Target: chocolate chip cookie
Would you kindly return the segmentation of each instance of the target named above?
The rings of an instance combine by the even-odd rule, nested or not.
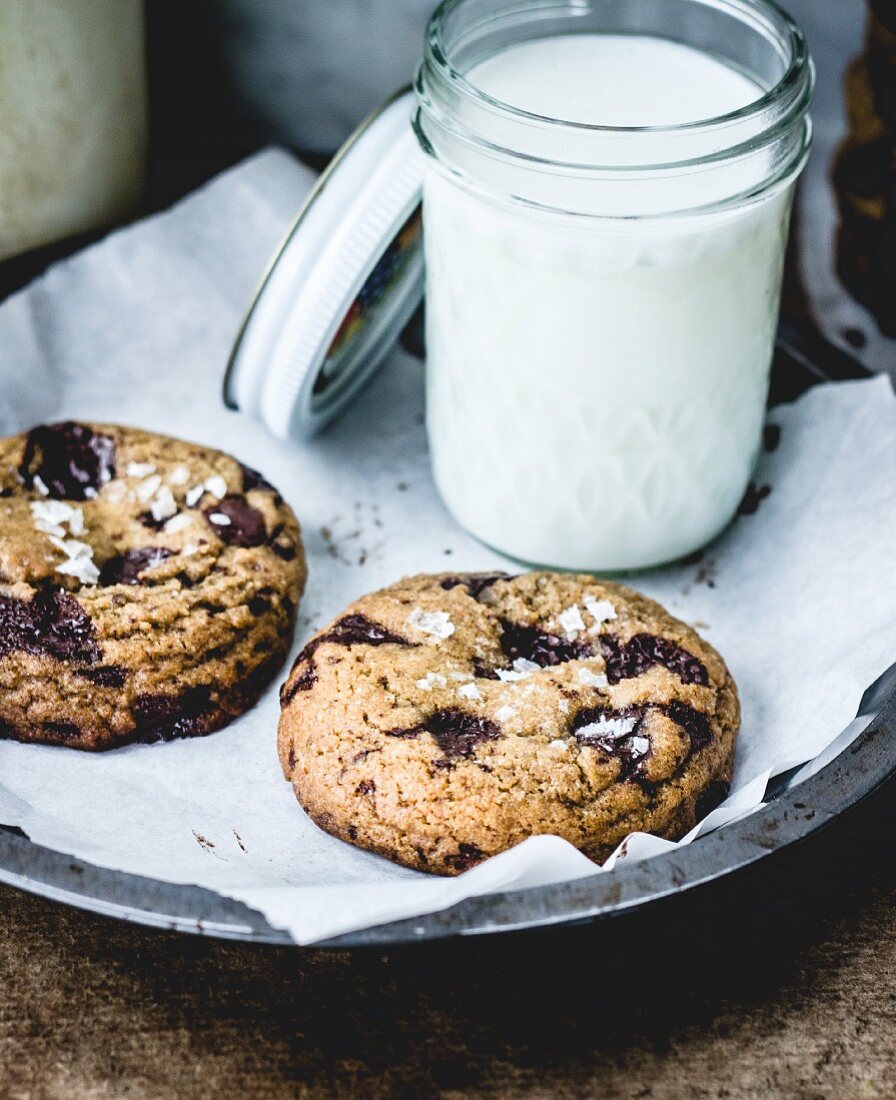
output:
[[[211,733],[247,710],[274,676],[289,647],[306,572],[298,524],[290,508],[262,476],[223,453],[186,442],[130,428],[67,422],[38,426],[26,434],[0,440],[0,736],[85,749],[102,749],[132,741],[153,741]]]
[[[343,839],[419,870],[454,875],[534,834],[557,834],[601,862],[630,831],[641,830],[678,839],[725,796],[730,778],[740,710],[735,685],[721,657],[690,628],[635,591],[585,575],[532,573],[516,577],[497,574],[417,576],[360,599],[303,648],[282,691],[279,748],[283,770],[303,807],[320,827]]]

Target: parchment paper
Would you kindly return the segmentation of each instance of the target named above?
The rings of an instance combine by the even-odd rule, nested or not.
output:
[[[416,571],[483,569],[510,564],[463,533],[444,510],[431,483],[424,437],[422,372],[420,362],[397,351],[373,384],[328,433],[302,446],[274,441],[261,425],[222,408],[221,377],[229,346],[255,279],[310,183],[310,175],[284,153],[268,152],[247,162],[164,214],[112,236],[49,273],[0,308],[0,430],[20,430],[36,420],[69,416],[132,423],[223,447],[266,474],[283,492],[302,520],[311,571],[295,646],[360,594]],[[856,714],[863,691],[896,657],[896,601],[892,549],[896,542],[896,403],[888,379],[821,387],[771,417],[781,430],[780,445],[761,459],[756,482],[772,487],[755,514],[741,517],[699,563],[632,578],[632,582],[700,629],[725,656],[740,687],[744,715],[732,798],[702,826],[703,831],[757,807],[769,775],[812,759],[844,730]],[[0,742],[0,822],[21,827],[35,842],[104,866],[181,883],[194,883],[242,899],[302,943],[445,907],[471,894],[552,882],[595,873],[595,866],[558,838],[536,838],[452,881],[406,871],[321,833],[307,820],[281,776],[275,750],[276,684],[257,707],[226,730],[204,739],[122,749],[101,755]],[[668,842],[640,836],[627,845],[628,860],[667,849]]]

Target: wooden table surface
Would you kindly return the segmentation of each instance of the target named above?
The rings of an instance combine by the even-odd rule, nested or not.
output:
[[[249,947],[128,926],[0,888],[0,1098],[99,1097],[622,1097],[891,1098],[896,1096],[896,861],[892,856],[896,806],[893,786],[809,845],[766,861],[772,871],[699,894],[671,916],[646,914],[603,926],[561,930],[547,935],[477,939],[382,954]]]

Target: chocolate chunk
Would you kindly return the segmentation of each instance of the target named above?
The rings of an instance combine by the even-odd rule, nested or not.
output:
[[[89,617],[76,598],[61,590],[39,592],[30,600],[0,595],[0,657],[19,651],[54,657],[59,660],[93,664],[101,658],[94,629]]]
[[[156,532],[161,531],[167,522],[167,519],[156,519],[149,510],[139,514],[137,518],[140,523],[145,527]]]
[[[479,657],[474,657],[472,663],[474,676],[477,678],[495,680],[500,679],[497,670],[491,667]]]
[[[521,658],[531,661],[543,668],[573,660],[582,659],[592,656],[592,649],[588,643],[574,639],[568,639],[543,631],[540,627],[515,623],[502,619],[501,648],[510,661]]]
[[[356,793],[366,795],[371,795],[375,793],[376,789],[376,782],[372,779],[364,779],[356,786]]]
[[[768,497],[772,491],[770,485],[764,485],[758,486],[754,483],[750,482],[738,507],[737,512],[737,516],[747,516],[755,514],[757,512],[762,501]]]
[[[35,477],[39,477],[54,499],[85,500],[97,493],[101,487],[115,476],[115,443],[110,437],[95,433],[87,426],[70,421],[56,424],[37,426],[28,432],[20,473],[27,488],[33,489]]]
[[[123,686],[126,680],[126,671],[123,667],[116,665],[109,665],[77,670],[76,675],[98,686],[119,688]]]
[[[606,755],[619,759],[621,768],[620,779],[630,779],[635,777],[641,764],[650,752],[649,739],[640,732],[646,712],[646,707],[636,705],[617,709],[608,707],[586,708],[578,712],[570,730],[580,743],[599,750]],[[587,731],[588,727],[597,722],[634,721],[631,729],[622,736],[613,736],[611,727],[605,734]],[[641,743],[648,742],[646,747]]]
[[[243,464],[239,464],[242,474],[242,484],[243,492],[248,492],[252,490],[260,490],[276,492],[276,489],[257,471]]]
[[[271,550],[284,561],[292,561],[296,556],[296,549],[293,543],[285,541],[285,538],[278,537],[278,538],[270,542]]]
[[[479,742],[499,739],[502,733],[497,725],[486,718],[474,715],[459,708],[449,708],[437,711],[417,726],[406,729],[389,730],[387,735],[407,739],[416,738],[422,734],[428,734],[432,736],[446,760],[459,759],[469,759],[473,755],[475,747]]]
[[[648,753],[640,750],[634,738],[643,738],[642,725],[647,714],[652,710],[664,714],[682,728],[689,735],[690,741],[689,755],[711,743],[712,735],[709,716],[680,701],[673,701],[667,704],[645,705],[633,705],[622,708],[601,707],[585,708],[579,711],[572,723],[571,731],[580,743],[599,749],[608,755],[620,758],[622,762],[622,777],[634,779],[639,764]],[[613,736],[610,729],[605,735],[597,732],[581,732],[596,723],[618,720],[622,721],[634,719],[634,724],[624,736]]]
[[[483,591],[498,581],[511,579],[507,573],[503,572],[495,573],[470,574],[463,576],[450,576],[442,579],[440,586],[446,591],[458,586],[464,586],[473,598],[477,599]]]
[[[779,445],[781,437],[781,427],[775,424],[769,423],[764,426],[763,433],[763,445],[765,450],[770,453],[775,451]]]
[[[446,862],[450,864],[454,869],[460,872],[464,871],[481,862],[486,858],[485,854],[479,847],[474,844],[468,843],[460,843],[457,854],[452,856],[446,857]]]
[[[284,524],[276,524],[268,539],[268,544],[274,553],[285,561],[292,561],[296,556],[296,550],[295,545],[289,536],[284,533]]]
[[[730,783],[713,779],[701,794],[696,803],[695,811],[697,820],[701,820],[720,805],[728,796],[730,789]]]
[[[292,669],[293,673],[303,662],[309,665],[299,677],[281,689],[281,707],[288,705],[297,693],[311,689],[317,679],[317,673],[313,658],[318,648],[326,642],[348,647],[358,644],[377,646],[390,643],[405,645],[413,645],[407,639],[390,631],[361,614],[351,614],[337,621],[330,630],[310,640],[297,656]]]
[[[212,528],[221,540],[228,545],[248,548],[263,545],[267,540],[267,531],[263,514],[250,505],[244,496],[237,494],[228,494],[214,504],[206,508],[203,513]]]
[[[611,684],[640,675],[656,665],[663,666],[676,675],[686,684],[708,685],[708,674],[706,668],[698,659],[671,640],[644,633],[633,636],[629,641],[624,643],[615,635],[601,635],[600,640],[601,649],[606,663],[606,674]]]
[[[248,607],[250,611],[254,616],[259,617],[267,612],[272,608],[271,600],[257,593],[248,600]]]
[[[371,755],[382,751],[380,747],[374,747],[376,748],[365,749],[361,750],[353,756],[351,763],[356,764],[362,761]]]
[[[75,724],[71,722],[61,721],[59,722],[44,722],[43,727],[47,732],[66,741],[72,740],[80,737],[82,733],[81,729]]]
[[[635,720],[635,724],[626,736],[630,736],[635,733],[643,720],[647,709],[640,705],[632,705],[623,708],[603,707],[594,707],[582,708],[576,715],[571,726],[571,731],[581,743],[590,744],[608,739],[604,736],[591,733],[581,733],[587,727],[600,722]]]
[[[695,752],[709,744],[713,738],[708,715],[695,709],[687,704],[677,701],[673,701],[662,708],[665,714],[688,733],[691,743],[691,752]]]
[[[123,555],[117,555],[106,562],[100,571],[100,584],[106,586],[117,584],[134,585],[142,584],[141,575],[144,571],[152,569],[173,555],[173,551],[163,547],[142,547],[129,550]]]
[[[280,691],[280,703],[281,709],[285,708],[295,697],[298,693],[311,690],[317,680],[317,670],[312,660],[296,679],[282,685]]]
[[[133,704],[132,712],[136,725],[136,738],[146,743],[170,740],[177,737],[201,736],[212,729],[212,715],[210,711],[211,689],[204,684],[189,689],[179,695],[140,694]]]

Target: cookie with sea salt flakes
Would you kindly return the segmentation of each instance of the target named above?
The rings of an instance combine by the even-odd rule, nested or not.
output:
[[[456,874],[534,834],[558,834],[599,862],[632,830],[678,839],[725,796],[730,778],[740,710],[735,685],[721,657],[689,627],[631,589],[588,576],[541,572],[512,577],[501,574],[417,575],[360,599],[305,645],[281,691],[280,760],[300,803],[319,826],[338,837],[413,868],[443,874]]]
[[[263,477],[225,454],[198,445],[131,428],[68,422],[37,426],[25,434],[0,440],[0,736],[85,749],[102,749],[133,741],[153,741],[207,734],[227,724],[252,705],[279,668],[289,647],[306,572],[298,524],[290,508]]]

